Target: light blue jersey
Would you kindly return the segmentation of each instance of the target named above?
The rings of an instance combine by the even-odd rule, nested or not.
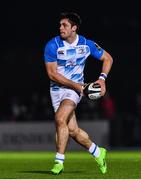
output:
[[[60,36],[57,36],[52,39],[46,44],[45,49],[44,55],[45,59],[45,62],[57,62],[57,72],[61,74],[68,79],[78,83],[83,83],[84,81],[84,73],[85,62],[88,56],[91,55],[96,59],[100,59],[104,51],[104,50],[97,45],[94,41],[89,40],[82,36],[78,35],[75,41],[71,44],[68,43],[60,38]],[[57,90],[60,86],[55,82],[51,81],[51,87],[55,90]]]

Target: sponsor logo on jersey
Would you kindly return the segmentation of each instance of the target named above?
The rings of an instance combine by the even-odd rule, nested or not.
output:
[[[64,55],[64,51],[63,50],[59,50],[58,53],[60,55]]]
[[[96,47],[100,52],[101,48],[96,42],[95,44]]]

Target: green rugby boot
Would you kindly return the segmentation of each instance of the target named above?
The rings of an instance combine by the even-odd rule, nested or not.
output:
[[[55,175],[57,175],[63,172],[64,170],[64,168],[63,163],[58,163],[60,162],[55,161],[55,163],[52,169],[51,168],[51,173]]]
[[[105,174],[107,171],[107,165],[105,160],[106,158],[106,149],[102,148],[100,148],[100,156],[99,157],[95,157],[95,159],[99,167],[102,174]]]

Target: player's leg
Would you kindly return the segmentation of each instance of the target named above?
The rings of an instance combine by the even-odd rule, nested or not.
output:
[[[64,170],[63,161],[64,163],[65,155],[65,151],[67,144],[69,136],[69,132],[67,124],[68,124],[68,120],[76,106],[74,102],[68,99],[66,99],[62,101],[58,109],[55,114],[56,128],[56,138],[57,136],[56,145],[57,151],[55,159],[55,164],[52,170],[51,170],[53,174],[58,174]]]
[[[73,112],[70,119],[68,123],[69,135],[78,143],[84,147],[88,149],[89,149],[90,145],[91,147],[92,142],[89,137],[87,133],[83,130],[79,128],[76,120],[76,116],[74,110]]]
[[[57,138],[57,147],[58,153],[63,154],[65,153],[66,146],[68,141],[69,135],[68,124],[67,126],[69,118],[74,110],[76,106],[75,106],[74,102],[73,102],[70,100],[66,99],[62,101],[55,115],[56,128]]]
[[[93,143],[94,145],[92,150],[96,149],[95,150],[95,153],[94,151],[95,156],[98,156],[100,152],[98,146],[95,145],[92,141],[87,133],[88,132],[86,132],[80,128],[78,126],[75,113],[74,110],[68,124],[69,134],[74,140],[87,149],[89,149],[92,145]]]
[[[86,132],[80,128],[78,126],[76,119],[75,112],[73,112],[69,121],[68,126],[70,136],[77,142],[84,147],[94,156],[96,161],[99,166],[102,173],[106,173],[107,169],[107,166],[105,160],[106,154],[106,150],[104,148],[100,148],[93,142],[92,142],[90,138]]]

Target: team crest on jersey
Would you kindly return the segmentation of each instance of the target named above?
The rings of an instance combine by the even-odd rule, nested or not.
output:
[[[79,48],[78,50],[78,54],[84,54],[85,53],[84,48]]]

